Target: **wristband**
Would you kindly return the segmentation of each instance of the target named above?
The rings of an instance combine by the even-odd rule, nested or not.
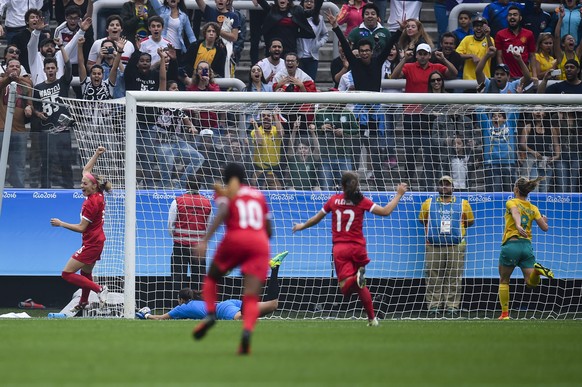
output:
[[[117,50],[117,53],[121,54],[125,52],[123,51],[121,51]]]

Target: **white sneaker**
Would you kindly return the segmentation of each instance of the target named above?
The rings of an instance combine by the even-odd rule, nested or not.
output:
[[[100,303],[100,307],[104,307],[107,301],[107,299],[109,291],[107,286],[103,284],[101,292],[98,293],[98,298]]]
[[[368,320],[368,324],[366,325],[371,326],[379,326],[379,322],[376,316],[374,319]]]
[[[358,287],[362,288],[366,286],[365,269],[365,267],[360,267],[357,272],[356,274],[356,278]]]

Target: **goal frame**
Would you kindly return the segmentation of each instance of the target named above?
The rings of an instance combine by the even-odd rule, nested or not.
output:
[[[249,92],[221,92],[217,93],[195,92],[184,92],[180,93],[161,91],[128,91],[126,97],[125,204],[125,256],[124,269],[125,273],[124,290],[124,318],[134,318],[136,306],[136,208],[137,178],[136,174],[137,118],[137,107],[139,103],[163,102],[194,103],[276,103],[284,104],[303,103],[372,104],[416,104],[435,105],[458,104],[489,105],[522,105],[529,104],[556,105],[582,105],[582,95],[553,95],[549,100],[548,95],[526,94],[517,95],[501,94],[481,94],[469,93],[465,94],[395,93],[373,93],[369,92],[341,93],[326,92],[316,93],[271,93]]]

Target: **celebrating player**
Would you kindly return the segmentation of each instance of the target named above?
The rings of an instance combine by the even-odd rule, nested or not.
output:
[[[261,192],[256,189],[246,185],[246,175],[244,167],[240,164],[230,163],[224,168],[223,175],[224,184],[228,184],[225,191],[217,188],[216,203],[218,207],[217,214],[208,229],[206,234],[197,246],[200,258],[206,256],[208,242],[219,226],[224,222],[226,227],[225,235],[218,247],[204,282],[202,296],[205,301],[208,314],[205,318],[193,331],[194,338],[198,340],[204,337],[208,330],[216,323],[217,317],[216,313],[217,283],[224,275],[234,268],[240,266],[244,279],[244,292],[242,300],[244,306],[243,321],[243,331],[239,350],[239,354],[248,354],[250,350],[250,339],[259,315],[258,301],[262,286],[266,278],[269,262],[269,239],[271,235],[271,229],[270,222],[267,218],[268,208],[265,198]]]
[[[204,301],[193,299],[196,294],[190,288],[186,288],[179,291],[178,300],[179,305],[163,315],[152,315],[149,307],[145,307],[136,312],[136,317],[142,319],[162,320],[175,319],[204,319],[207,315],[206,305]],[[279,286],[278,275],[279,267],[284,259],[288,254],[287,250],[272,258],[270,262],[271,270],[271,274],[266,293],[264,297],[265,301],[258,303],[260,316],[266,315],[276,310],[278,306]],[[242,301],[237,299],[231,299],[217,303],[216,310],[216,316],[218,320],[242,320]]]
[[[88,299],[91,289],[97,294],[102,307],[107,300],[108,290],[107,286],[101,286],[93,282],[92,271],[96,263],[100,259],[106,238],[103,229],[105,204],[103,192],[111,192],[111,183],[98,176],[92,174],[92,170],[99,156],[107,150],[101,146],[96,149],[94,154],[84,167],[81,188],[86,199],[83,203],[81,213],[81,219],[79,224],[66,223],[57,218],[51,218],[50,222],[52,226],[65,228],[82,234],[82,246],[71,257],[62,271],[62,276],[65,281],[82,288],[82,293],[79,304],[70,311],[76,313],[88,306]],[[81,274],[76,274],[79,269]]]
[[[541,215],[537,207],[531,203],[527,201],[528,194],[533,191],[544,177],[539,177],[534,180],[529,180],[521,176],[516,182],[513,190],[515,198],[506,201],[505,226],[499,260],[500,283],[499,288],[499,298],[502,310],[499,320],[509,320],[509,283],[511,275],[517,265],[521,268],[527,286],[531,288],[538,286],[540,282],[540,274],[553,279],[555,274],[549,269],[536,262],[531,243],[532,239],[532,223],[534,219],[542,231],[547,232],[549,228],[546,216]]]
[[[381,207],[372,202],[369,198],[364,197],[360,190],[357,174],[350,172],[344,172],[341,181],[343,192],[332,196],[318,213],[304,223],[298,223],[293,226],[293,232],[304,230],[319,223],[328,213],[332,212],[332,239],[333,247],[332,252],[340,289],[343,295],[347,297],[357,292],[367,314],[369,326],[377,326],[378,322],[373,307],[371,295],[366,285],[365,274],[365,267],[370,261],[367,254],[366,243],[363,233],[364,212],[368,211],[376,215],[387,216],[391,214],[407,190],[407,183],[398,184],[396,196],[385,206]]]

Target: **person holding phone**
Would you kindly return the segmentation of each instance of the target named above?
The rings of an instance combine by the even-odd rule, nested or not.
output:
[[[214,75],[212,71],[208,62],[200,61],[197,67],[196,72],[192,78],[188,77],[185,78],[185,82],[188,86],[186,88],[187,91],[220,91],[219,87],[214,81]]]

